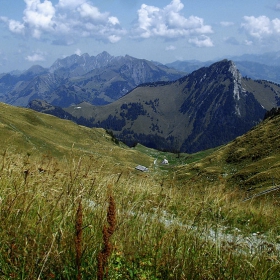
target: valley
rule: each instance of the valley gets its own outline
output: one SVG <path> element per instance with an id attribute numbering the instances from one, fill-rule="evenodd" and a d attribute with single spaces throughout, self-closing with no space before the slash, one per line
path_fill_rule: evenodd
<path id="1" fill-rule="evenodd" d="M 255 80 L 243 75 L 232 60 L 222 60 L 197 69 L 187 75 L 158 64 L 129 57 L 112 57 L 106 52 L 97 57 L 73 56 L 57 61 L 50 70 L 35 66 L 28 72 L 16 77 L 10 74 L 0 76 L 0 89 L 14 88 L 6 94 L 2 94 L 0 106 L 0 239 L 0 279 L 214 279 L 280 279 L 279 225 L 280 143 L 279 84 L 265 80 Z M 119 71 L 123 71 L 123 81 L 111 87 L 114 77 L 119 78 Z M 91 95 L 94 83 L 99 95 Z M 110 95 L 110 87 L 116 95 Z M 127 81 L 126 76 L 134 80 Z M 54 86 L 59 81 L 59 87 Z"/>
<path id="2" fill-rule="evenodd" d="M 203 279 L 233 279 L 279 279 L 279 206 L 278 202 L 279 192 L 275 192 L 243 202 L 246 197 L 279 184 L 279 138 L 278 133 L 280 114 L 272 114 L 250 131 L 223 146 L 193 154 L 182 153 L 178 154 L 163 152 L 140 145 L 130 148 L 113 138 L 103 128 L 89 128 L 45 114 L 0 103 L 0 118 L 1 156 L 0 160 L 1 214 L 1 273 L 4 278 L 41 279 L 77 278 L 77 270 L 83 278 L 96 278 L 99 272 L 99 254 L 105 246 L 110 246 L 110 256 L 104 265 L 110 279 Z M 108 213 L 114 216 L 112 236 L 104 243 L 104 226 L 109 227 Z M 148 167 L 149 172 L 142 172 L 135 169 L 138 164 Z M 160 164 L 164 158 L 168 159 L 169 165 Z"/>
<path id="3" fill-rule="evenodd" d="M 91 127 L 101 127 L 112 132 L 115 137 L 129 146 L 133 146 L 140 143 L 151 148 L 174 152 L 185 152 L 192 153 L 216 147 L 225 144 L 248 131 L 262 120 L 266 111 L 278 106 L 280 93 L 280 85 L 266 81 L 257 81 L 247 78 L 243 78 L 233 61 L 224 60 L 213 64 L 208 67 L 204 67 L 190 74 L 172 82 L 157 82 L 140 85 L 126 95 L 114 102 L 103 106 L 95 106 L 85 102 L 65 108 L 61 108 L 39 101 L 33 101 L 28 105 L 32 109 L 72 120 L 79 124 Z"/>

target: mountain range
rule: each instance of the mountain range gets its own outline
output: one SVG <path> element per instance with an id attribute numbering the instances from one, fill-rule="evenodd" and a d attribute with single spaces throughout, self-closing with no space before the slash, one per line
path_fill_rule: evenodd
<path id="1" fill-rule="evenodd" d="M 262 120 L 267 110 L 280 105 L 280 86 L 276 83 L 260 80 L 253 80 L 247 77 L 243 77 L 232 60 L 222 60 L 207 67 L 203 67 L 174 81 L 164 82 L 157 82 L 142 84 L 115 102 L 101 106 L 95 106 L 86 102 L 63 109 L 40 101 L 30 102 L 30 108 L 43 112 L 52 114 L 72 120 L 80 124 L 93 127 L 102 127 L 112 132 L 118 139 L 131 146 L 139 143 L 156 149 L 191 153 L 222 145 L 245 133 Z"/>
<path id="2" fill-rule="evenodd" d="M 241 56 L 237 56 L 227 57 L 227 59 L 233 60 L 243 77 L 247 76 L 252 79 L 268 80 L 273 82 L 280 83 L 280 52 L 274 52 L 270 53 L 265 53 L 261 55 L 246 54 Z M 218 60 L 218 61 L 223 59 L 218 59 L 215 61 L 209 61 L 201 62 L 203 61 L 193 60 L 175 61 L 171 63 L 165 65 L 169 67 L 183 72 L 190 73 L 202 67 L 209 66 Z"/>
<path id="3" fill-rule="evenodd" d="M 129 92 L 140 84 L 159 81 L 173 81 L 203 67 L 208 67 L 217 61 L 210 61 L 204 62 L 195 60 L 183 61 L 177 61 L 164 65 L 158 62 L 135 58 L 128 55 L 114 57 L 105 51 L 95 56 L 90 56 L 89 54 L 77 55 L 76 54 L 57 60 L 48 68 L 44 68 L 39 65 L 35 65 L 23 72 L 15 71 L 0 74 L 0 101 L 13 105 L 26 107 L 30 101 L 37 99 L 43 100 L 55 106 L 66 107 L 74 104 L 78 104 L 85 101 L 93 105 L 104 105 L 115 101 Z M 276 83 L 280 83 L 280 57 L 279 53 L 269 53 L 262 55 L 244 55 L 240 57 L 234 57 L 230 58 L 236 65 L 243 77 L 248 77 L 252 79 L 266 80 L 271 81 Z"/>
<path id="4" fill-rule="evenodd" d="M 115 57 L 105 52 L 103 52 L 96 56 L 89 56 L 88 54 L 78 55 L 74 55 L 55 61 L 51 67 L 47 69 L 37 65 L 33 66 L 25 72 L 19 74 L 7 73 L 0 74 L 0 101 L 17 106 L 27 106 L 29 102 L 35 99 L 40 99 L 57 106 L 65 107 L 85 101 L 95 105 L 102 105 L 110 103 L 118 99 L 140 84 L 150 82 L 175 80 L 185 75 L 185 73 L 168 67 L 161 64 L 142 59 L 138 59 L 127 55 Z"/>
<path id="5" fill-rule="evenodd" d="M 278 110 L 266 114 L 266 119 L 248 132 L 220 148 L 189 155 L 185 154 L 178 155 L 162 152 L 139 145 L 131 149 L 115 141 L 102 129 L 92 129 L 33 110 L 0 103 L 0 126 L 1 248 L 1 279 L 34 279 L 34 275 L 41 279 L 76 279 L 79 272 L 76 255 L 82 251 L 81 278 L 86 279 L 96 278 L 98 256 L 104 246 L 102 238 L 111 246 L 106 229 L 117 229 L 113 236 L 113 248 L 107 271 L 110 279 L 128 279 L 138 275 L 148 279 L 183 279 L 216 279 L 279 279 L 279 229 L 280 139 L 279 135 L 280 117 Z M 205 78 L 210 80 L 211 69 L 213 78 L 229 77 L 224 80 L 225 84 L 235 77 L 237 87 L 240 81 L 240 76 L 230 61 L 219 62 L 221 68 L 210 67 Z M 140 164 L 149 168 L 149 172 L 140 172 L 136 167 Z M 193 75 L 193 79 L 200 77 L 208 69 L 203 69 Z M 159 164 L 164 157 L 169 161 L 169 165 Z M 242 98 L 236 87 L 234 99 Z M 180 81 L 186 83 L 187 77 Z M 229 88 L 228 95 L 233 94 Z"/>
<path id="6" fill-rule="evenodd" d="M 280 64 L 276 56 L 271 60 L 272 54 L 260 56 L 233 57 L 234 61 L 225 59 L 217 62 L 179 61 L 165 65 L 155 62 L 134 58 L 128 55 L 115 57 L 103 52 L 94 57 L 87 54 L 75 55 L 56 60 L 49 69 L 36 65 L 21 73 L 6 73 L 0 74 L 0 101 L 13 105 L 27 107 L 60 117 L 90 127 L 101 127 L 107 129 L 118 139 L 131 146 L 141 143 L 147 146 L 162 150 L 190 153 L 222 145 L 249 130 L 262 120 L 266 111 L 280 105 L 279 92 L 279 84 L 273 81 L 280 80 L 278 76 Z M 267 64 L 262 64 L 266 58 Z"/>

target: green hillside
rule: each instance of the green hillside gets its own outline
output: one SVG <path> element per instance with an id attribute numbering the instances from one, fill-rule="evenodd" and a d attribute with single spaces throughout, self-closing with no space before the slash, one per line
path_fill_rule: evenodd
<path id="1" fill-rule="evenodd" d="M 244 135 L 237 138 L 235 140 L 224 146 L 209 156 L 194 164 L 182 166 L 176 171 L 178 178 L 184 181 L 193 178 L 207 182 L 209 184 L 213 184 L 223 180 L 228 188 L 236 188 L 246 192 L 247 195 L 253 195 L 272 187 L 280 185 L 280 137 L 279 133 L 280 121 L 279 115 L 267 119 Z"/>
<path id="2" fill-rule="evenodd" d="M 70 121 L 64 120 L 45 114 L 43 114 L 27 109 L 15 107 L 0 103 L 0 136 L 1 146 L 0 148 L 2 152 L 6 150 L 26 155 L 36 156 L 42 154 L 60 158 L 71 155 L 80 156 L 84 155 L 96 159 L 101 159 L 109 169 L 116 164 L 125 166 L 134 170 L 135 165 L 140 164 L 148 166 L 152 163 L 152 159 L 145 155 L 129 148 L 121 144 L 117 145 L 110 135 L 103 129 L 91 129 L 83 126 L 79 126 Z"/>
<path id="3" fill-rule="evenodd" d="M 275 184 L 279 184 L 278 169 L 278 139 L 279 117 L 268 119 L 245 135 L 223 147 L 194 154 L 178 154 L 164 153 L 138 145 L 134 148 L 129 148 L 114 139 L 102 129 L 91 129 L 60 119 L 26 109 L 0 104 L 0 279 L 154 279 L 208 279 L 280 279 L 280 226 L 279 195 L 275 192 L 243 202 L 249 188 L 258 191 L 271 186 L 271 175 L 273 171 Z M 137 164 L 149 167 L 149 172 L 141 172 L 134 169 Z M 168 159 L 169 165 L 160 165 L 163 158 Z"/>
<path id="4" fill-rule="evenodd" d="M 184 77 L 173 82 L 162 82 L 142 84 L 115 102 L 102 106 L 93 106 L 85 102 L 78 105 L 73 105 L 63 110 L 77 122 L 89 126 L 102 127 L 113 132 L 116 137 L 131 147 L 136 143 L 140 143 L 146 146 L 160 150 L 177 151 L 191 153 L 216 147 L 225 144 L 248 131 L 263 119 L 265 111 L 277 106 L 280 89 L 279 85 L 266 81 L 254 81 L 248 78 L 243 78 L 233 62 L 228 60 L 223 60 L 208 67 L 202 68 Z M 52 115 L 61 111 L 57 109 L 48 112 Z M 43 105 L 41 110 L 48 110 Z M 40 110 L 40 105 L 36 108 Z"/>

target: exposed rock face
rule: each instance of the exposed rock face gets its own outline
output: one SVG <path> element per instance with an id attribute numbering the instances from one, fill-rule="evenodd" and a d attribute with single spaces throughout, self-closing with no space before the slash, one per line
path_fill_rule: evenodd
<path id="1" fill-rule="evenodd" d="M 263 117 L 265 111 L 252 94 L 244 89 L 242 83 L 242 78 L 240 73 L 232 61 L 224 60 L 208 67 L 200 69 L 189 75 L 186 81 L 186 87 L 191 90 L 186 91 L 187 97 L 180 109 L 186 115 L 192 116 L 193 121 L 191 124 L 192 128 L 190 132 L 186 137 L 181 147 L 183 151 L 196 151 L 220 145 L 227 142 L 244 133 L 260 121 Z"/>
<path id="2" fill-rule="evenodd" d="M 76 105 L 63 110 L 78 123 L 89 126 L 102 127 L 113 132 L 116 137 L 129 145 L 140 143 L 153 148 L 165 150 L 187 152 L 191 153 L 225 144 L 248 131 L 263 119 L 265 111 L 275 107 L 280 99 L 280 86 L 266 81 L 255 81 L 241 76 L 234 63 L 228 60 L 224 60 L 202 68 L 173 82 L 161 82 L 142 84 L 120 99 L 105 106 L 93 106 L 87 103 L 80 104 L 78 110 Z M 44 112 L 63 115 L 60 110 L 46 109 L 45 105 Z"/>
<path id="3" fill-rule="evenodd" d="M 233 94 L 234 98 L 236 101 L 235 111 L 237 115 L 241 116 L 241 113 L 238 102 L 240 99 L 240 95 L 245 93 L 245 90 L 241 87 L 242 77 L 240 73 L 235 64 L 231 61 L 229 71 L 232 73 L 233 77 L 233 83 L 234 87 L 233 90 Z"/>
<path id="4" fill-rule="evenodd" d="M 234 98 L 238 100 L 240 99 L 240 95 L 239 95 L 241 87 L 241 80 L 242 78 L 240 73 L 233 62 L 231 60 L 229 70 L 232 74 L 233 75 L 234 91 Z"/>
<path id="5" fill-rule="evenodd" d="M 90 56 L 86 53 L 80 56 L 75 54 L 67 57 L 63 59 L 59 59 L 56 61 L 54 63 L 49 69 L 50 73 L 54 73 L 59 70 L 62 69 L 66 70 L 65 74 L 68 78 L 71 77 L 81 76 L 95 69 L 101 68 L 107 66 L 111 62 L 118 58 L 115 57 L 104 51 L 96 56 Z"/>

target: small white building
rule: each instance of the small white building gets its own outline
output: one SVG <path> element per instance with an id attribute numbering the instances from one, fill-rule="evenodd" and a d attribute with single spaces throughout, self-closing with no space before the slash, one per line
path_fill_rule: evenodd
<path id="1" fill-rule="evenodd" d="M 161 164 L 164 165 L 170 164 L 169 163 L 167 159 L 166 159 L 164 159 Z"/>

